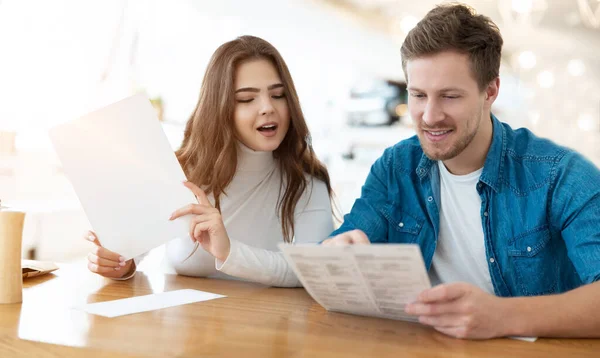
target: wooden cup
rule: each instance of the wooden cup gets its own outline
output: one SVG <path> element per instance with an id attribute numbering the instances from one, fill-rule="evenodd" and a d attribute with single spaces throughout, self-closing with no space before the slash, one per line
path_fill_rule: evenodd
<path id="1" fill-rule="evenodd" d="M 18 303 L 22 302 L 22 277 L 21 258 L 22 236 L 25 213 L 0 208 L 0 304 L 5 304 Z"/>

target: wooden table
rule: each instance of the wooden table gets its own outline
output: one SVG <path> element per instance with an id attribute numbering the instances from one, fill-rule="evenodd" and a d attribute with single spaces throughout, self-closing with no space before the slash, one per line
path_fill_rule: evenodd
<path id="1" fill-rule="evenodd" d="M 484 341 L 471 341 L 449 338 L 429 328 L 417 324 L 328 312 L 311 299 L 303 289 L 277 289 L 244 282 L 191 278 L 148 271 L 137 273 L 133 280 L 125 281 L 111 281 L 89 273 L 83 265 L 64 265 L 53 274 L 26 280 L 22 304 L 0 305 L 0 357 L 112 357 L 166 356 L 187 357 L 211 356 L 254 357 L 382 357 L 386 356 L 421 357 L 599 357 L 600 340 L 582 339 L 541 339 L 534 343 L 503 339 Z M 72 308 L 77 305 L 174 290 L 190 288 L 221 294 L 229 297 L 154 311 L 113 318 L 92 315 Z"/>

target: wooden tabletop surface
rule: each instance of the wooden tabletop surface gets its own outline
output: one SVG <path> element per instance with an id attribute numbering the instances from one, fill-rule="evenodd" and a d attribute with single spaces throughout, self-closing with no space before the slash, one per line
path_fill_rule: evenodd
<path id="1" fill-rule="evenodd" d="M 502 357 L 600 357 L 600 339 L 540 339 L 534 343 L 505 339 L 474 341 L 453 339 L 420 324 L 328 312 L 320 306 L 302 289 L 271 288 L 246 282 L 193 278 L 148 271 L 139 273 L 130 281 L 112 281 L 89 273 L 83 265 L 64 265 L 52 274 L 24 280 L 23 304 L 0 305 L 0 357 L 116 357 L 165 356 L 188 357 L 211 356 L 262 357 Z M 224 298 L 113 318 L 92 315 L 73 308 L 79 305 L 181 289 L 188 288 L 226 295 Z"/>

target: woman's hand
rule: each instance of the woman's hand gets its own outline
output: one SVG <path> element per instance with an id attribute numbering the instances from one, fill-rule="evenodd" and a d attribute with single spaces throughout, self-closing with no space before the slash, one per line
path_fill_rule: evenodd
<path id="1" fill-rule="evenodd" d="M 120 278 L 126 275 L 132 269 L 133 261 L 132 259 L 125 261 L 123 257 L 120 255 L 102 247 L 95 233 L 91 231 L 87 231 L 84 235 L 85 239 L 95 244 L 95 246 L 92 252 L 88 254 L 88 269 L 92 272 L 108 278 Z"/>
<path id="2" fill-rule="evenodd" d="M 192 191 L 198 200 L 198 204 L 190 204 L 182 208 L 177 210 L 170 216 L 170 221 L 185 215 L 194 215 L 191 221 L 190 230 L 190 237 L 195 241 L 199 243 L 203 249 L 221 261 L 225 261 L 229 255 L 230 249 L 230 241 L 223 222 L 220 211 L 211 205 L 204 191 L 191 182 L 188 181 L 183 184 Z"/>

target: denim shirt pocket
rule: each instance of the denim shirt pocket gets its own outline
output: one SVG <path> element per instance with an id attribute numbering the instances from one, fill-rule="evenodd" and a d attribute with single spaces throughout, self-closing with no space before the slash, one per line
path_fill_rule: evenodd
<path id="1" fill-rule="evenodd" d="M 533 296 L 556 293 L 558 285 L 558 269 L 553 257 L 551 250 L 551 237 L 549 229 L 547 225 L 543 225 L 527 231 L 511 239 L 509 243 L 508 255 L 513 266 L 516 282 L 520 290 L 520 295 Z"/>
<path id="2" fill-rule="evenodd" d="M 409 213 L 401 208 L 391 204 L 388 204 L 380 208 L 381 213 L 387 220 L 389 225 L 388 229 L 389 235 L 388 243 L 413 243 L 417 242 L 418 235 L 423 227 L 424 220 L 417 217 L 416 215 Z"/>

